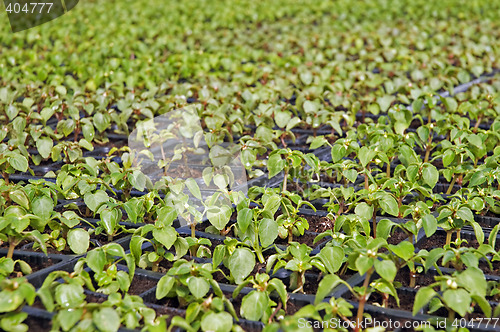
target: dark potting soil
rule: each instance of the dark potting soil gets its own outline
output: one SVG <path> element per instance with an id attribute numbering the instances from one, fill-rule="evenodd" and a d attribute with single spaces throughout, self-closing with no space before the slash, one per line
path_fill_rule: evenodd
<path id="1" fill-rule="evenodd" d="M 446 235 L 442 233 L 437 233 L 424 239 L 417 245 L 417 249 L 426 249 L 430 251 L 435 248 L 443 248 L 446 243 Z M 469 247 L 477 249 L 480 246 L 476 239 L 467 239 L 467 243 L 462 243 L 462 247 Z M 452 242 L 456 240 L 456 232 L 453 232 L 451 240 Z M 500 244 L 498 241 L 495 246 L 495 250 L 500 250 Z"/>
<path id="2" fill-rule="evenodd" d="M 45 310 L 45 308 L 43 304 L 40 299 L 40 298 L 37 297 L 34 302 L 31 306 L 35 308 L 37 308 Z"/>
<path id="3" fill-rule="evenodd" d="M 20 250 L 18 249 L 25 245 L 29 243 L 31 243 L 30 242 L 26 240 L 21 240 L 23 241 L 19 242 L 15 248 L 15 250 Z M 0 249 L 8 249 L 9 247 L 9 242 L 1 242 L 0 245 Z"/>
<path id="4" fill-rule="evenodd" d="M 500 261 L 495 261 L 491 262 L 492 264 L 493 269 L 490 269 L 489 265 L 485 262 L 484 261 L 480 261 L 479 263 L 479 267 L 484 273 L 489 275 L 500 276 Z"/>
<path id="5" fill-rule="evenodd" d="M 100 245 L 104 245 L 116 241 L 129 235 L 126 233 L 122 233 L 118 235 L 114 236 L 112 241 L 108 241 L 107 235 L 102 233 L 98 235 L 93 234 L 89 235 L 91 240 L 89 246 L 89 250 L 93 249 L 96 246 L 93 241 L 98 241 Z M 67 247 L 61 251 L 59 251 L 54 248 L 47 245 L 47 253 L 50 254 L 76 255 L 69 247 Z M 21 249 L 22 251 L 37 252 L 43 252 L 39 247 L 33 250 L 31 246 Z M 25 243 L 28 244 L 29 242 Z"/>
<path id="6" fill-rule="evenodd" d="M 94 214 L 86 205 L 83 201 L 77 201 L 66 204 L 57 206 L 53 209 L 57 212 L 62 213 L 69 210 L 74 212 L 80 217 L 86 219 L 92 219 L 90 218 L 100 219 L 100 214 Z M 122 213 L 121 221 L 125 223 L 128 219 L 126 213 Z M 81 222 L 78 226 L 89 227 L 89 225 L 85 222 Z M 109 196 L 116 199 L 120 199 L 121 195 L 115 196 L 111 194 Z M 147 223 L 146 216 L 144 216 L 144 222 Z"/>
<path id="7" fill-rule="evenodd" d="M 96 142 L 94 142 L 94 151 L 90 151 L 86 152 L 86 154 L 97 157 L 107 157 L 110 150 L 115 147 L 119 149 L 123 147 L 128 144 L 128 142 L 124 140 L 118 140 L 111 142 L 112 141 L 102 144 L 100 144 Z M 115 151 L 112 156 L 114 157 L 119 156 L 123 153 L 119 151 Z"/>
<path id="8" fill-rule="evenodd" d="M 52 321 L 47 319 L 45 319 L 38 317 L 28 316 L 24 323 L 25 324 L 29 327 L 28 331 L 33 332 L 47 332 L 51 331 L 52 327 Z"/>
<path id="9" fill-rule="evenodd" d="M 329 229 L 330 222 L 329 218 L 312 215 L 299 215 L 307 220 L 309 224 L 308 232 L 322 232 L 327 229 Z M 317 235 L 306 233 L 301 236 L 293 236 L 293 242 L 297 242 L 306 244 L 310 247 L 315 247 L 314 240 Z M 207 221 L 196 225 L 195 230 L 205 232 L 206 228 L 212 225 Z M 284 245 L 288 245 L 288 237 L 281 239 L 279 236 L 274 242 L 275 244 Z M 229 232 L 225 235 L 228 237 L 236 237 L 233 229 L 231 228 Z M 234 213 L 230 220 L 236 220 L 236 213 Z M 214 242 L 212 240 L 213 248 L 215 248 Z M 333 223 L 331 223 L 331 224 L 333 228 Z"/>
<path id="10" fill-rule="evenodd" d="M 187 167 L 183 165 L 179 165 L 178 167 L 174 168 L 169 168 L 167 172 L 170 177 L 175 178 L 181 178 L 185 179 L 190 178 L 201 178 L 203 177 L 201 169 L 195 168 Z"/>
<path id="11" fill-rule="evenodd" d="M 300 236 L 293 236 L 292 242 L 298 242 L 302 244 L 306 244 L 307 246 L 312 247 L 316 244 L 313 243 L 317 235 L 309 233 L 305 233 L 304 235 Z M 288 237 L 281 239 L 279 236 L 274 242 L 275 244 L 282 245 L 288 245 Z"/>
<path id="12" fill-rule="evenodd" d="M 415 289 L 418 289 L 425 286 L 432 284 L 434 281 L 434 275 L 430 273 L 426 273 L 422 272 L 423 273 L 418 273 L 416 274 Z M 394 281 L 397 282 L 402 283 L 400 284 L 404 287 L 410 287 L 410 270 L 406 267 L 403 268 L 398 270 Z"/>
<path id="13" fill-rule="evenodd" d="M 86 301 L 89 303 L 102 303 L 106 301 L 108 296 L 106 295 L 101 295 L 103 296 L 96 295 L 89 293 L 87 293 L 86 296 Z"/>
<path id="14" fill-rule="evenodd" d="M 51 258 L 47 258 L 47 259 L 42 260 L 39 262 L 27 262 L 30 266 L 32 270 L 32 273 L 34 273 L 41 270 L 52 266 L 58 263 L 59 262 L 54 262 Z M 22 276 L 22 272 L 15 270 L 10 276 L 11 278 L 15 278 L 21 276 Z"/>
<path id="15" fill-rule="evenodd" d="M 286 315 L 292 315 L 296 313 L 296 312 L 300 310 L 300 306 L 296 305 L 293 301 L 289 300 L 287 302 L 285 313 L 286 311 Z M 239 293 L 237 297 L 232 299 L 232 303 L 236 313 L 239 315 L 240 314 L 241 302 L 244 297 L 246 294 Z M 278 303 L 282 301 L 276 299 L 277 304 Z M 280 308 L 285 309 L 283 306 Z"/>
<path id="16" fill-rule="evenodd" d="M 398 292 L 398 296 L 400 301 L 399 306 L 395 298 L 391 296 L 389 296 L 387 304 L 387 308 L 411 311 L 413 310 L 414 296 L 406 292 Z M 379 293 L 373 292 L 369 297 L 366 303 L 382 307 L 383 305 L 383 296 Z M 347 293 L 346 299 L 357 302 L 357 300 L 352 293 Z"/>
<path id="17" fill-rule="evenodd" d="M 218 267 L 223 273 L 219 272 L 221 271 L 216 271 L 213 275 L 214 280 L 215 280 L 220 283 L 228 283 L 228 281 L 224 276 L 224 275 L 228 276 L 230 275 L 230 271 L 223 265 L 222 265 Z M 255 274 L 260 273 L 265 273 L 266 264 L 262 263 L 256 262 L 253 271 L 249 274 L 254 276 Z"/>
<path id="18" fill-rule="evenodd" d="M 489 210 L 482 216 L 497 218 L 500 218 L 500 215 L 497 214 Z M 490 226 L 492 225 L 488 226 L 488 227 L 492 227 Z M 493 226 L 494 228 L 494 225 Z"/>
<path id="19" fill-rule="evenodd" d="M 174 262 L 169 261 L 165 259 L 161 260 L 163 261 L 160 261 L 158 271 L 156 271 L 164 274 L 167 273 L 170 268 L 172 267 Z M 183 259 L 185 259 L 189 261 L 193 259 L 191 256 L 184 256 Z M 147 269 L 151 270 L 151 268 L 149 268 Z"/>
<path id="20" fill-rule="evenodd" d="M 223 244 L 223 241 L 221 241 L 213 239 L 209 239 L 209 240 L 211 243 L 210 247 L 209 245 L 208 247 L 211 253 L 213 253 L 216 247 L 219 245 Z M 185 238 L 190 237 L 191 237 L 191 235 L 185 234 L 181 234 L 180 236 Z M 190 252 L 188 252 L 187 256 L 190 256 Z M 205 247 L 207 247 L 206 245 Z"/>
<path id="21" fill-rule="evenodd" d="M 464 317 L 461 316 L 457 313 L 455 313 L 456 320 L 457 319 L 465 318 L 467 321 L 472 320 L 476 320 L 482 318 L 482 319 L 486 318 L 490 318 L 483 313 L 478 305 L 474 305 L 474 311 L 471 313 L 466 313 Z M 445 308 L 441 308 L 436 311 L 432 313 L 430 313 L 434 316 L 444 317 L 448 317 L 448 310 Z M 464 326 L 469 326 L 468 323 Z M 472 324 L 472 322 L 470 326 L 474 326 Z M 493 332 L 496 329 L 492 329 Z"/>
<path id="22" fill-rule="evenodd" d="M 38 264 L 30 264 L 31 269 L 32 267 L 32 272 L 35 272 L 49 267 L 55 264 L 57 264 L 50 258 L 46 259 L 48 260 L 44 260 Z"/>
<path id="23" fill-rule="evenodd" d="M 108 237 L 107 234 L 103 233 L 102 233 L 98 235 L 93 234 L 90 236 L 91 240 L 93 239 L 99 241 L 100 244 L 103 245 L 114 242 L 125 237 L 129 235 L 129 233 L 121 233 L 113 237 L 112 241 L 108 241 Z"/>
<path id="24" fill-rule="evenodd" d="M 147 278 L 146 277 L 135 274 L 128 291 L 128 294 L 133 295 L 139 295 L 152 288 L 156 286 L 157 285 L 157 281 L 153 279 Z"/>
<path id="25" fill-rule="evenodd" d="M 334 221 L 329 218 L 324 216 L 312 215 L 313 216 L 307 215 L 309 216 L 301 216 L 307 219 L 309 224 L 309 231 L 313 232 L 320 233 L 324 232 L 328 230 L 333 230 L 334 226 Z"/>
<path id="26" fill-rule="evenodd" d="M 155 298 L 155 300 L 151 302 L 151 303 L 161 307 L 164 308 L 169 308 L 167 307 L 181 309 L 181 305 L 178 300 L 177 297 L 171 297 L 173 298 L 164 297 L 166 298 L 159 299 L 159 300 Z M 185 307 L 188 305 L 184 306 Z M 155 310 L 156 312 L 156 307 Z"/>
<path id="27" fill-rule="evenodd" d="M 306 294 L 315 295 L 317 292 L 318 287 L 320 280 L 312 280 L 308 278 L 306 278 L 303 288 L 304 293 Z M 290 284 L 286 285 L 289 291 L 289 285 Z"/>
<path id="28" fill-rule="evenodd" d="M 403 231 L 399 230 L 396 230 L 391 234 L 387 240 L 388 244 L 396 245 L 405 240 L 408 239 L 408 234 Z"/>
<path id="29" fill-rule="evenodd" d="M 176 316 L 186 317 L 185 316 L 185 315 L 182 311 L 175 309 L 170 308 L 166 306 L 156 306 L 152 309 L 154 309 L 157 315 L 158 316 L 162 316 L 166 315 L 171 317 Z M 171 318 L 169 319 L 167 319 L 167 326 L 171 325 L 170 324 Z"/>

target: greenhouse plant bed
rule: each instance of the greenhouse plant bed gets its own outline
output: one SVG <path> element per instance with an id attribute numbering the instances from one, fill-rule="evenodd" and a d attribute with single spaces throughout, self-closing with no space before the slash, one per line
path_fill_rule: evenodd
<path id="1" fill-rule="evenodd" d="M 430 320 L 439 331 L 445 318 L 463 320 L 470 331 L 497 331 L 500 326 L 487 326 L 483 320 L 500 318 L 500 135 L 500 49 L 491 46 L 500 36 L 499 23 L 500 3 L 482 0 L 471 3 L 393 2 L 367 0 L 354 9 L 348 1 L 291 2 L 282 0 L 258 2 L 243 0 L 229 6 L 221 1 L 164 2 L 153 0 L 146 7 L 129 0 L 119 4 L 100 0 L 79 3 L 73 13 L 36 28 L 11 35 L 1 32 L 0 97 L 0 245 L 15 251 L 11 260 L 2 248 L 0 270 L 0 329 L 24 331 L 23 320 L 31 330 L 94 330 L 102 332 L 137 331 L 294 332 L 299 322 L 353 321 L 364 316 L 383 322 L 416 323 Z M 413 327 L 387 326 L 388 331 L 412 331 Z M 340 331 L 362 332 L 361 326 L 350 326 Z M 115 18 L 128 17 L 134 12 L 136 24 Z M 40 253 L 44 242 L 50 254 Z M 87 29 L 89 16 L 95 29 Z"/>

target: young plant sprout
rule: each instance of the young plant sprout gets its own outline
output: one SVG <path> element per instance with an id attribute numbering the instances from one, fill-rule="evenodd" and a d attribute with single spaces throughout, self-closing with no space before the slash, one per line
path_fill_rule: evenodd
<path id="1" fill-rule="evenodd" d="M 316 211 L 315 207 L 309 202 L 302 200 L 298 194 L 293 194 L 287 191 L 282 193 L 282 198 L 281 205 L 283 213 L 276 219 L 278 223 L 279 236 L 282 238 L 287 238 L 290 244 L 293 240 L 293 234 L 300 236 L 304 234 L 305 230 L 309 229 L 309 225 L 307 219 L 298 215 L 301 206 L 306 205 L 310 207 L 315 211 Z"/>

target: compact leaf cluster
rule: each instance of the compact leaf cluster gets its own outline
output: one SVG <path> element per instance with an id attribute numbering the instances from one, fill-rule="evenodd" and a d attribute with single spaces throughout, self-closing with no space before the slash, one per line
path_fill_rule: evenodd
<path id="1" fill-rule="evenodd" d="M 4 331 L 173 331 L 282 331 L 309 330 L 361 331 L 366 318 L 395 323 L 426 331 L 492 331 L 499 328 L 500 306 L 500 88 L 497 40 L 500 35 L 499 4 L 493 1 L 365 1 L 353 7 L 351 1 L 211 1 L 148 1 L 148 5 L 130 0 L 86 2 L 52 23 L 15 34 L 3 30 L 0 69 L 0 327 Z M 137 161 L 154 153 L 130 147 L 128 136 L 150 120 L 173 111 L 186 115 L 192 125 L 199 118 L 202 131 L 170 126 L 155 138 L 163 157 L 154 161 L 155 179 Z M 211 164 L 229 142 L 237 147 L 249 190 L 242 189 L 230 167 Z M 170 138 L 183 138 L 169 151 L 162 150 Z M 200 140 L 211 150 L 207 158 L 200 158 Z"/>

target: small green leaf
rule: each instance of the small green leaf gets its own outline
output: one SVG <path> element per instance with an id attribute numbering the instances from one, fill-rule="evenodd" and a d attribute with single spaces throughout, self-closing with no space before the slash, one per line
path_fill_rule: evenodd
<path id="1" fill-rule="evenodd" d="M 10 191 L 9 196 L 10 199 L 21 206 L 27 209 L 29 209 L 29 200 L 26 194 L 23 190 L 17 189 L 18 190 L 14 190 Z"/>
<path id="2" fill-rule="evenodd" d="M 455 152 L 450 149 L 449 149 L 444 152 L 442 162 L 443 160 L 443 166 L 446 167 L 448 166 L 454 161 L 455 157 Z"/>
<path id="3" fill-rule="evenodd" d="M 456 280 L 459 286 L 467 289 L 471 293 L 482 297 L 486 296 L 487 286 L 487 282 L 483 273 L 479 268 L 474 267 L 470 267 L 465 270 L 459 274 L 457 276 Z"/>
<path id="4" fill-rule="evenodd" d="M 478 186 L 486 182 L 487 178 L 484 172 L 482 171 L 476 171 L 472 176 L 469 182 L 469 184 L 471 187 Z"/>
<path id="5" fill-rule="evenodd" d="M 85 194 L 84 199 L 84 201 L 87 206 L 91 211 L 95 212 L 99 209 L 101 205 L 105 203 L 109 200 L 109 196 L 106 192 L 102 190 L 99 190 L 94 193 L 89 193 Z"/>
<path id="6" fill-rule="evenodd" d="M 456 213 L 458 217 L 465 221 L 468 221 L 473 222 L 474 220 L 474 216 L 471 210 L 467 207 L 463 206 Z"/>
<path id="7" fill-rule="evenodd" d="M 9 162 L 12 167 L 16 170 L 22 172 L 26 172 L 28 168 L 28 160 L 22 155 L 18 153 L 13 153 L 9 159 Z"/>
<path id="8" fill-rule="evenodd" d="M 393 281 L 395 277 L 397 272 L 397 268 L 392 260 L 375 260 L 374 266 L 377 273 L 384 279 L 389 282 Z"/>
<path id="9" fill-rule="evenodd" d="M 482 140 L 478 135 L 474 134 L 470 134 L 467 138 L 470 143 L 477 148 L 482 148 L 483 145 L 483 141 Z"/>
<path id="10" fill-rule="evenodd" d="M 430 164 L 423 168 L 422 175 L 424 182 L 432 188 L 434 188 L 439 179 L 439 173 L 437 169 L 434 165 Z"/>
<path id="11" fill-rule="evenodd" d="M 331 151 L 332 159 L 333 162 L 337 162 L 344 158 L 347 151 L 346 147 L 342 144 L 336 144 L 332 147 Z"/>
<path id="12" fill-rule="evenodd" d="M 380 108 L 381 113 L 382 112 L 386 112 L 389 108 L 392 103 L 395 99 L 395 97 L 391 95 L 384 95 L 386 96 L 379 97 L 377 98 L 377 102 Z"/>
<path id="13" fill-rule="evenodd" d="M 240 313 L 243 318 L 253 321 L 259 321 L 264 314 L 268 307 L 269 302 L 269 298 L 267 293 L 258 291 L 252 291 L 243 298 L 240 309 Z"/>
<path id="14" fill-rule="evenodd" d="M 470 306 L 471 300 L 470 294 L 466 290 L 459 288 L 461 289 L 448 289 L 444 291 L 443 295 L 443 299 L 446 305 L 453 310 L 463 317 L 467 312 Z"/>
<path id="15" fill-rule="evenodd" d="M 55 295 L 55 299 L 58 304 L 63 308 L 75 308 L 79 306 L 83 302 L 85 298 L 84 291 L 82 286 L 78 284 L 73 283 L 71 284 L 64 284 L 60 285 L 56 288 Z"/>
<path id="16" fill-rule="evenodd" d="M 271 178 L 275 176 L 283 170 L 286 164 L 285 160 L 282 159 L 280 155 L 276 153 L 270 156 L 267 162 L 267 166 L 269 171 L 269 178 Z"/>
<path id="17" fill-rule="evenodd" d="M 344 281 L 337 275 L 333 274 L 328 274 L 323 277 L 318 286 L 317 292 L 316 294 L 314 303 L 317 304 L 321 302 L 325 297 L 329 296 L 334 289 Z"/>
<path id="18" fill-rule="evenodd" d="M 187 279 L 188 287 L 192 295 L 193 294 L 197 299 L 202 298 L 207 294 L 210 289 L 210 285 L 207 280 L 201 277 L 196 277 L 192 276 Z"/>
<path id="19" fill-rule="evenodd" d="M 368 220 L 372 218 L 373 212 L 373 206 L 371 206 L 364 202 L 363 202 L 359 204 L 358 204 L 355 209 L 355 214 L 359 216 Z"/>
<path id="20" fill-rule="evenodd" d="M 146 186 L 147 180 L 146 176 L 140 171 L 139 170 L 135 170 L 132 174 L 129 174 L 129 180 L 133 187 L 140 191 L 144 190 Z"/>
<path id="21" fill-rule="evenodd" d="M 360 275 L 363 275 L 373 266 L 374 262 L 374 258 L 368 257 L 364 255 L 361 255 L 356 259 L 355 264 L 356 268 L 358 271 Z"/>
<path id="22" fill-rule="evenodd" d="M 106 307 L 99 310 L 93 314 L 93 321 L 96 326 L 100 331 L 105 332 L 115 332 L 119 329 L 121 322 L 120 317 L 118 313 L 114 308 Z"/>
<path id="23" fill-rule="evenodd" d="M 346 177 L 349 181 L 354 183 L 356 181 L 358 174 L 356 170 L 352 169 L 347 169 L 349 170 L 344 170 L 342 174 Z"/>
<path id="24" fill-rule="evenodd" d="M 259 226 L 259 236 L 261 244 L 262 247 L 265 248 L 273 244 L 274 240 L 278 237 L 278 223 L 273 219 L 267 218 L 263 218 L 260 223 Z"/>
<path id="25" fill-rule="evenodd" d="M 110 124 L 110 118 L 109 114 L 106 114 L 98 112 L 99 113 L 95 113 L 93 117 L 93 121 L 94 125 L 98 130 L 101 133 L 108 128 L 109 128 Z"/>
<path id="26" fill-rule="evenodd" d="M 152 233 L 155 240 L 162 244 L 166 249 L 170 249 L 176 240 L 178 234 L 173 227 L 168 226 L 166 227 L 153 229 Z"/>
<path id="27" fill-rule="evenodd" d="M 269 212 L 273 217 L 279 208 L 281 202 L 281 198 L 276 194 L 274 194 L 269 197 L 268 198 L 264 204 L 264 210 Z"/>
<path id="28" fill-rule="evenodd" d="M 57 319 L 61 324 L 61 326 L 64 331 L 68 331 L 79 322 L 81 318 L 83 313 L 83 309 L 63 309 L 57 313 Z"/>
<path id="29" fill-rule="evenodd" d="M 222 206 L 214 206 L 207 209 L 207 217 L 211 224 L 220 231 L 224 229 L 230 220 L 232 212 L 232 208 L 229 206 L 224 205 Z"/>
<path id="30" fill-rule="evenodd" d="M 82 138 L 81 140 L 80 138 L 79 145 L 80 147 L 84 148 L 89 151 L 93 151 L 94 148 L 92 144 L 84 138 Z"/>
<path id="31" fill-rule="evenodd" d="M 398 216 L 399 214 L 399 210 L 397 201 L 390 195 L 387 194 L 382 196 L 382 197 L 379 201 L 380 206 L 384 212 L 391 214 L 393 216 Z"/>
<path id="32" fill-rule="evenodd" d="M 322 261 L 327 269 L 329 273 L 334 274 L 339 270 L 342 265 L 344 261 L 345 256 L 343 248 L 337 247 L 327 246 L 320 250 L 319 256 Z"/>
<path id="33" fill-rule="evenodd" d="M 115 208 L 116 209 L 104 209 L 100 214 L 101 220 L 105 230 L 107 234 L 113 234 L 115 231 L 115 229 L 119 222 L 121 218 L 121 211 Z"/>
<path id="34" fill-rule="evenodd" d="M 185 182 L 186 185 L 189 190 L 193 196 L 201 200 L 202 198 L 200 189 L 198 185 L 194 179 L 192 178 L 188 178 Z"/>
<path id="35" fill-rule="evenodd" d="M 39 153 L 42 157 L 42 158 L 46 159 L 50 157 L 53 145 L 53 140 L 48 137 L 41 137 L 36 141 L 36 145 Z"/>
<path id="36" fill-rule="evenodd" d="M 238 212 L 237 219 L 237 223 L 238 227 L 243 233 L 246 232 L 246 231 L 248 227 L 251 223 L 253 218 L 253 210 L 248 208 L 244 208 L 239 211 Z"/>
<path id="37" fill-rule="evenodd" d="M 372 160 L 373 160 L 376 155 L 376 151 L 372 150 L 369 148 L 365 146 L 364 146 L 360 148 L 358 152 L 358 157 L 364 169 Z"/>
<path id="38" fill-rule="evenodd" d="M 202 331 L 227 332 L 231 331 L 233 324 L 233 317 L 227 312 L 221 312 L 217 313 L 211 312 L 206 315 L 204 315 L 201 321 L 201 327 Z"/>
<path id="39" fill-rule="evenodd" d="M 49 219 L 53 211 L 54 205 L 53 200 L 47 196 L 39 196 L 32 201 L 32 209 L 34 214 L 39 217 L 45 219 Z"/>
<path id="40" fill-rule="evenodd" d="M 323 145 L 327 144 L 328 141 L 326 140 L 324 136 L 316 136 L 312 141 L 310 145 L 310 149 L 313 150 L 323 146 Z"/>
<path id="41" fill-rule="evenodd" d="M 16 292 L 12 292 L 7 290 L 4 290 L 0 292 L 0 312 L 11 312 L 15 310 L 22 304 L 24 300 L 20 294 Z"/>
<path id="42" fill-rule="evenodd" d="M 269 285 L 273 286 L 274 289 L 278 294 L 280 298 L 285 309 L 286 309 L 287 299 L 287 292 L 286 288 L 284 284 L 280 279 L 274 278 L 269 281 Z"/>
<path id="43" fill-rule="evenodd" d="M 431 214 L 427 214 L 422 217 L 422 223 L 426 236 L 429 237 L 433 235 L 437 229 L 437 221 L 435 217 Z"/>
<path id="44" fill-rule="evenodd" d="M 67 236 L 67 241 L 72 251 L 76 254 L 83 254 L 87 252 L 89 246 L 90 240 L 90 236 L 88 232 L 80 228 L 70 229 Z"/>
<path id="45" fill-rule="evenodd" d="M 412 311 L 413 316 L 417 315 L 420 310 L 427 304 L 429 303 L 431 299 L 435 297 L 438 294 L 431 288 L 433 287 L 423 287 L 416 293 L 413 309 L 413 313 Z"/>
<path id="46" fill-rule="evenodd" d="M 399 257 L 406 261 L 410 259 L 414 254 L 414 249 L 415 251 L 414 245 L 408 241 L 403 241 L 396 245 L 393 245 L 389 244 L 389 247 L 391 251 Z"/>
<path id="47" fill-rule="evenodd" d="M 237 248 L 229 258 L 228 263 L 228 267 L 231 273 L 235 280 L 235 284 L 239 284 L 253 271 L 255 264 L 255 257 L 253 253 L 247 248 Z"/>
<path id="48" fill-rule="evenodd" d="M 169 291 L 170 292 L 174 285 L 176 280 L 174 277 L 168 275 L 164 275 L 158 282 L 156 290 L 156 297 L 157 299 L 161 299 L 168 295 Z"/>

